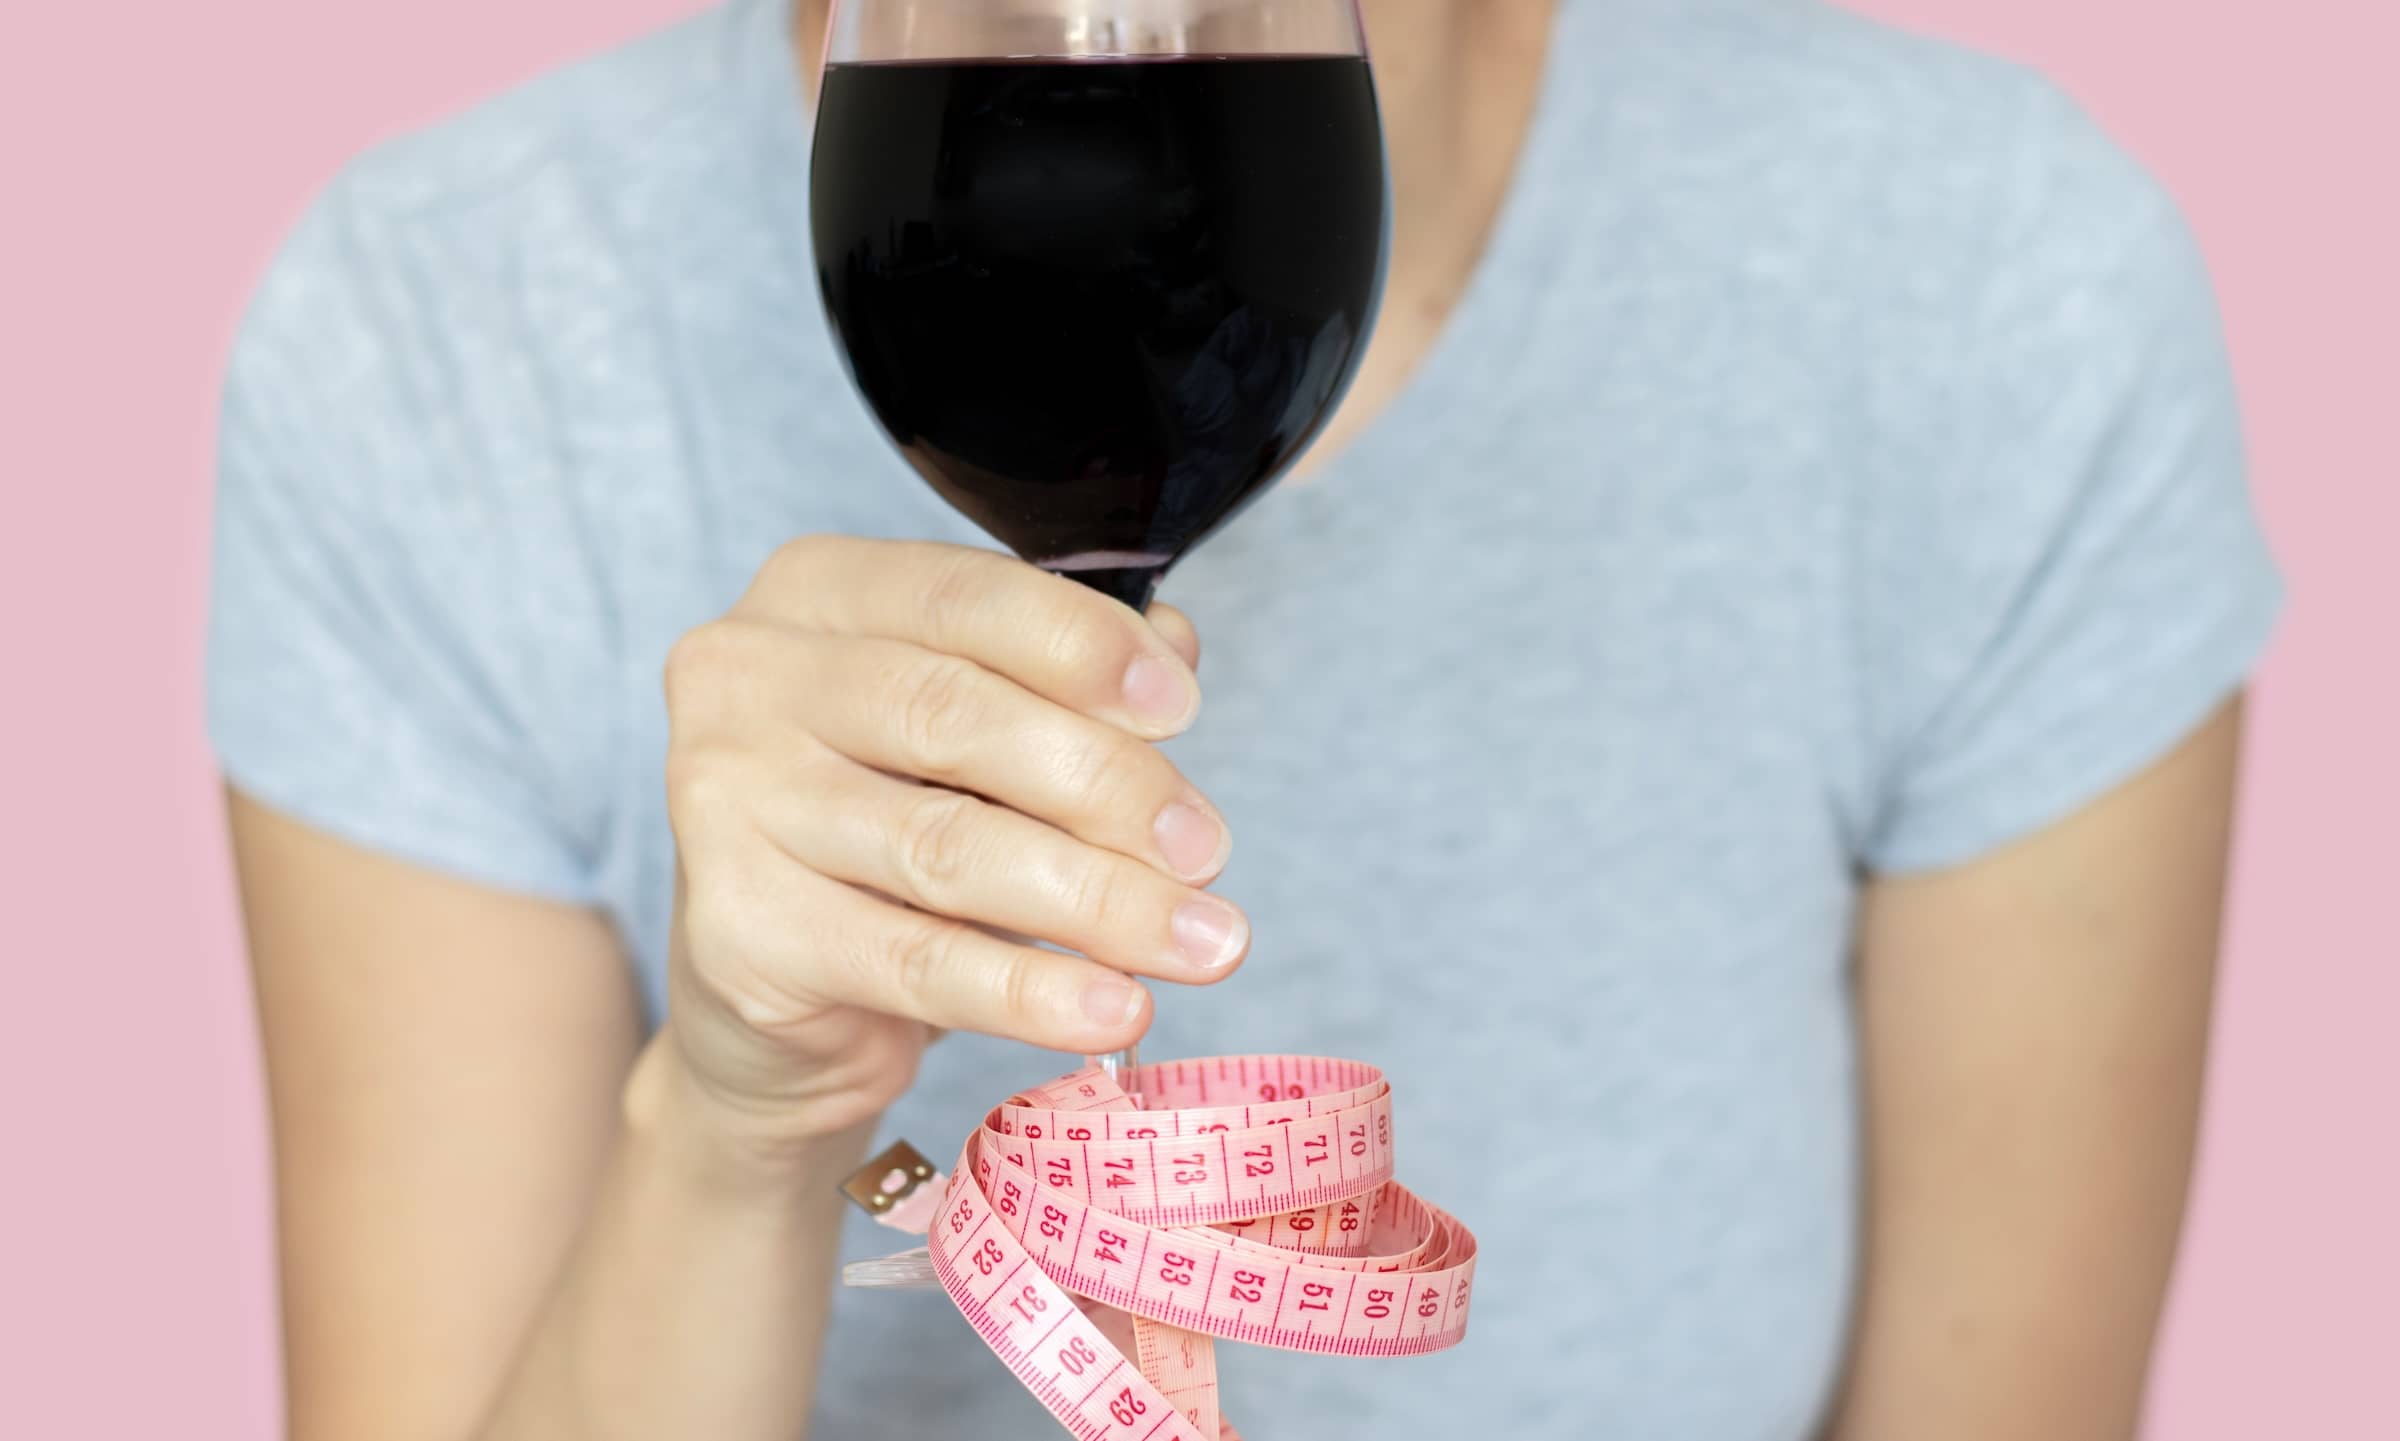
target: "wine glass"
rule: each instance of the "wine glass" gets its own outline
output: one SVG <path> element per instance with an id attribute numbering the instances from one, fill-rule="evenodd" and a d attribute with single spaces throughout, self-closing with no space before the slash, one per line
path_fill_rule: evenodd
<path id="1" fill-rule="evenodd" d="M 828 317 L 858 388 L 902 455 L 950 504 L 1025 559 L 1143 609 L 1172 564 L 1290 468 L 1335 412 L 1365 350 L 1379 302 L 1387 252 L 1387 180 L 1378 105 L 1355 0 L 836 0 L 817 115 L 811 184 L 814 251 Z"/>

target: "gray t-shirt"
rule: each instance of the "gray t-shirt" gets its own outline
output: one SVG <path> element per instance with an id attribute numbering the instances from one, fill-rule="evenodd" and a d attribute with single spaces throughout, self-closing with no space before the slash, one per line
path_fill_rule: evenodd
<path id="1" fill-rule="evenodd" d="M 2238 420 L 2208 285 L 2188 233 L 2163 193 L 2050 87 L 2023 72 L 1797 0 L 1564 0 L 1537 124 L 1480 277 L 1412 388 L 1326 473 L 1253 508 L 1168 583 L 1208 639 L 1205 717 L 1171 752 L 1231 817 L 1239 854 L 1223 885 L 1256 919 L 1255 959 L 1219 990 L 1163 993 L 1151 1057 L 1284 1050 L 1372 1059 L 1396 1078 L 1403 1175 L 1482 1235 L 1475 1329 L 1463 1349 L 1419 1362 L 1363 1363 L 1228 1348 L 1228 1411 L 1258 1436 L 1621 1437 L 1631 1441 L 1798 1441 L 1822 1410 L 1842 1351 L 1857 1252 L 1858 1080 L 1845 960 L 1860 876 L 1961 863 L 2061 817 L 2154 759 L 2244 681 L 2280 598 L 2246 498 Z M 661 659 L 677 634 L 725 609 L 778 541 L 809 531 L 977 540 L 891 453 L 839 369 L 814 291 L 805 224 L 806 124 L 778 0 L 743 0 L 368 155 L 329 187 L 266 278 L 236 348 L 224 421 L 210 723 L 231 779 L 262 801 L 370 846 L 499 887 L 593 904 L 615 921 L 652 1005 L 659 1005 L 674 861 L 662 800 Z M 832 1339 L 820 1437 L 1045 1436 L 1046 1421 L 936 1295 L 846 1294 Z M 939 1047 L 890 1127 L 946 1158 L 985 1105 L 1065 1060 L 963 1037 Z M 852 1254 L 893 1249 L 862 1225 Z"/>

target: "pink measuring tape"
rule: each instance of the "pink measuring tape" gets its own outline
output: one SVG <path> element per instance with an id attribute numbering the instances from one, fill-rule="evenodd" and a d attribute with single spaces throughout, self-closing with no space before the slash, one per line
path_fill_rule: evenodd
<path id="1" fill-rule="evenodd" d="M 1408 1356 L 1443 1349 L 1464 1338 L 1475 1260 L 1475 1240 L 1462 1224 L 1393 1181 L 1392 1100 L 1384 1075 L 1362 1062 L 1254 1055 L 1143 1066 L 1133 1078 L 1146 1110 L 1095 1066 L 1009 1099 L 968 1139 L 955 1172 L 944 1178 L 903 1144 L 877 1158 L 844 1189 L 893 1228 L 927 1234 L 932 1273 L 985 1343 L 1068 1431 L 1087 1441 L 1240 1441 L 1217 1409 L 1214 1343 L 1219 1338 L 1336 1356 Z"/>

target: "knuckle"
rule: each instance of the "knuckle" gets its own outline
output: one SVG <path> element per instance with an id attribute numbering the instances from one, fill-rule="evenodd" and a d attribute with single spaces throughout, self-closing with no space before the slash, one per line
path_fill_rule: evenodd
<path id="1" fill-rule="evenodd" d="M 684 735 L 705 727 L 721 727 L 755 709 L 761 701 L 782 686 L 781 673 L 803 657 L 789 646 L 791 633 L 775 625 L 728 616 L 709 622 L 681 635 L 670 648 L 662 668 L 662 685 L 672 735 Z"/>
<path id="2" fill-rule="evenodd" d="M 996 995 L 1003 1014 L 1021 1029 L 1028 1026 L 1042 1015 L 1040 973 L 1038 967 L 1040 953 L 1029 948 L 1019 948 L 997 967 L 994 979 Z"/>
<path id="3" fill-rule="evenodd" d="M 734 887 L 712 873 L 688 876 L 682 923 L 683 939 L 691 973 L 706 994 L 729 1001 L 747 989 L 740 983 L 748 945 L 744 908 Z"/>
<path id="4" fill-rule="evenodd" d="M 757 573 L 755 589 L 766 594 L 780 593 L 821 571 L 832 553 L 843 542 L 841 537 L 813 533 L 798 536 L 784 542 L 773 551 Z"/>
<path id="5" fill-rule="evenodd" d="M 1075 913 L 1102 932 L 1113 932 L 1129 920 L 1135 903 L 1135 897 L 1124 868 L 1099 855 L 1089 855 L 1078 864 L 1069 877 L 1067 898 Z"/>
<path id="6" fill-rule="evenodd" d="M 728 987 L 720 985 L 717 998 L 744 1027 L 753 1032 L 770 1036 L 791 1026 L 796 1018 L 796 1009 L 790 1002 L 752 987 L 739 985 Z"/>
<path id="7" fill-rule="evenodd" d="M 759 855 L 737 849 L 699 859 L 685 855 L 669 983 L 671 1008 L 680 1011 L 687 1001 L 697 1001 L 726 1016 L 751 1033 L 773 1037 L 806 1020 L 820 1005 L 817 973 L 805 948 L 794 948 L 789 930 L 777 923 L 775 909 L 762 904 L 762 897 L 782 881 Z"/>
<path id="8" fill-rule="evenodd" d="M 1111 733 L 1096 738 L 1077 752 L 1070 762 L 1069 788 L 1091 815 L 1130 812 L 1151 783 L 1155 752 L 1137 742 Z"/>
<path id="9" fill-rule="evenodd" d="M 670 713 L 686 713 L 696 708 L 720 685 L 731 665 L 732 638 L 723 622 L 712 622 L 684 633 L 672 645 L 664 663 L 662 679 Z"/>
<path id="10" fill-rule="evenodd" d="M 957 891 L 971 864 L 971 830 L 979 805 L 971 796 L 929 788 L 909 803 L 897 838 L 899 869 L 915 903 L 938 908 Z"/>
<path id="11" fill-rule="evenodd" d="M 938 638 L 956 636 L 965 629 L 964 622 L 977 609 L 990 603 L 992 557 L 967 548 L 943 549 L 932 561 L 919 593 L 926 636 Z"/>
<path id="12" fill-rule="evenodd" d="M 670 748 L 665 764 L 667 817 L 674 833 L 688 843 L 692 837 L 724 827 L 738 808 L 742 787 L 732 773 L 736 768 L 727 754 L 719 749 L 685 745 Z"/>
<path id="13" fill-rule="evenodd" d="M 691 951 L 689 968 L 699 994 L 712 1001 L 741 1012 L 756 999 L 756 993 L 747 983 L 746 970 L 734 959 L 739 953 L 718 936 L 705 933 L 696 917 L 690 924 L 693 928 L 689 940 Z"/>
<path id="14" fill-rule="evenodd" d="M 893 984 L 901 994 L 922 1004 L 932 998 L 950 970 L 949 963 L 958 943 L 957 924 L 932 917 L 913 917 L 901 923 L 898 932 L 891 940 L 889 962 L 893 969 Z"/>
<path id="15" fill-rule="evenodd" d="M 1055 615 L 1042 616 L 1035 632 L 1042 636 L 1044 661 L 1060 675 L 1103 677 L 1129 663 L 1137 646 L 1125 627 L 1071 593 L 1058 607 Z M 1094 602 L 1102 599 L 1094 593 L 1089 596 Z"/>
<path id="16" fill-rule="evenodd" d="M 966 738 L 975 733 L 979 709 L 977 668 L 954 656 L 936 655 L 912 664 L 900 682 L 900 722 L 902 739 L 925 777 L 939 780 L 954 773 Z"/>

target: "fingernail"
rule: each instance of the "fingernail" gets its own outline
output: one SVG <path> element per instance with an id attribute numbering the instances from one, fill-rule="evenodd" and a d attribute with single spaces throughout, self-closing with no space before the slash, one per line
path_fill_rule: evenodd
<path id="1" fill-rule="evenodd" d="M 1230 964 L 1240 952 L 1247 928 L 1246 921 L 1231 905 L 1213 898 L 1195 898 L 1178 907 L 1171 918 L 1171 930 L 1180 951 L 1191 964 L 1203 970 L 1218 970 Z"/>
<path id="2" fill-rule="evenodd" d="M 1223 827 L 1213 818 L 1193 806 L 1178 802 L 1165 808 L 1154 822 L 1154 838 L 1161 854 L 1175 874 L 1187 880 L 1196 880 L 1206 877 L 1218 868 L 1219 857 L 1226 839 Z"/>
<path id="3" fill-rule="evenodd" d="M 1123 678 L 1122 686 L 1125 704 L 1137 718 L 1156 726 L 1171 727 L 1186 720 L 1199 703 L 1196 688 L 1186 674 L 1172 661 L 1144 654 L 1130 664 Z"/>
<path id="4" fill-rule="evenodd" d="M 1142 1005 L 1143 993 L 1139 986 L 1120 977 L 1111 976 L 1092 981 L 1083 994 L 1082 1005 L 1092 1023 L 1111 1028 L 1117 1027 L 1135 1020 Z"/>

